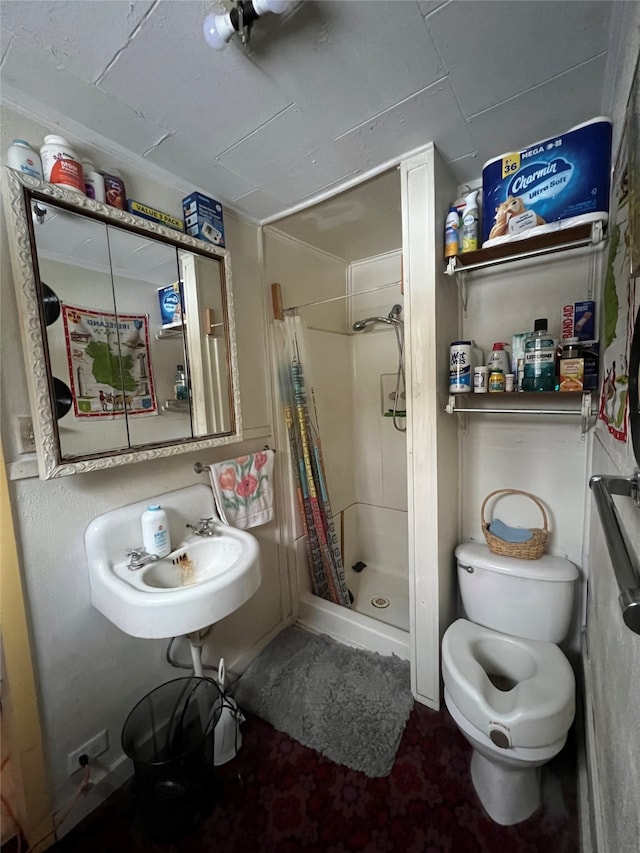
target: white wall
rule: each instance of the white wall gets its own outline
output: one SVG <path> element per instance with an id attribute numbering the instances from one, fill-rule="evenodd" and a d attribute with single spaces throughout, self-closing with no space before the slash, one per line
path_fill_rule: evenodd
<path id="1" fill-rule="evenodd" d="M 94 517 L 108 510 L 204 480 L 192 470 L 196 459 L 204 464 L 259 449 L 271 440 L 269 385 L 265 347 L 265 330 L 257 231 L 230 214 L 225 216 L 227 243 L 232 259 L 241 395 L 245 442 L 223 448 L 42 482 L 34 477 L 10 482 L 17 543 L 24 576 L 50 772 L 50 783 L 56 807 L 65 804 L 73 790 L 67 779 L 67 754 L 105 727 L 109 731 L 110 749 L 100 762 L 112 769 L 121 760 L 120 731 L 129 710 L 148 690 L 183 673 L 164 663 L 165 641 L 139 640 L 123 634 L 91 606 L 83 539 L 85 529 Z M 216 625 L 204 653 L 208 663 L 224 654 L 230 669 L 278 626 L 289 608 L 287 593 L 281 593 L 277 561 L 277 536 L 274 522 L 254 530 L 262 548 L 264 579 L 259 592 L 237 612 Z M 17 477 L 25 467 L 16 439 L 15 417 L 29 412 L 4 218 L 1 230 L 2 346 L 1 381 L 2 441 L 10 477 Z M 182 197 L 192 188 L 185 186 L 176 192 L 135 172 L 130 164 L 103 163 L 97 151 L 92 159 L 108 168 L 120 167 L 131 195 L 179 217 Z M 3 109 L 0 145 L 4 151 L 15 136 L 37 144 L 50 129 Z M 92 793 L 91 806 L 109 791 L 106 782 Z M 83 816 L 81 809 L 74 811 L 73 819 Z M 188 663 L 189 656 L 184 648 L 181 656 Z"/>
<path id="2" fill-rule="evenodd" d="M 395 379 L 398 367 L 398 349 L 395 331 L 391 326 L 377 324 L 364 331 L 352 335 L 353 359 L 353 385 L 352 412 L 354 433 L 357 438 L 357 445 L 353 460 L 356 501 L 406 511 L 407 504 L 406 433 L 395 430 L 392 418 L 383 416 L 382 377 L 385 376 L 385 388 L 395 388 Z M 351 295 L 351 322 L 373 316 L 386 317 L 394 304 L 405 305 L 400 286 L 401 273 L 401 251 L 351 264 L 349 284 Z M 385 394 L 385 411 L 392 405 Z M 398 421 L 400 426 L 406 427 L 406 418 Z M 374 293 L 366 293 L 369 289 L 384 288 Z M 399 408 L 406 408 L 405 401 L 399 404 Z"/>
<path id="3" fill-rule="evenodd" d="M 640 637 L 624 626 L 618 600 L 619 593 L 594 502 L 590 499 L 591 522 L 589 544 L 590 575 L 585 658 L 587 740 L 592 798 L 591 811 L 594 840 L 600 852 L 630 853 L 637 850 L 640 831 L 640 709 L 637 686 L 640 682 Z M 616 62 L 609 75 L 610 98 L 605 100 L 614 120 L 614 159 L 621 133 L 623 117 L 633 74 L 640 55 L 640 5 L 617 3 L 619 23 L 617 50 L 613 51 Z M 624 445 L 611 437 L 599 422 L 594 443 L 592 473 L 629 476 L 637 469 L 630 444 Z M 630 499 L 618 498 L 615 502 L 631 546 L 640 560 L 640 514 Z M 640 284 L 636 280 L 636 296 Z"/>
<path id="4" fill-rule="evenodd" d="M 507 488 L 527 491 L 541 500 L 549 516 L 550 537 L 546 552 L 567 558 L 578 566 L 584 579 L 583 541 L 590 441 L 582 438 L 580 418 L 530 415 L 469 415 L 466 427 L 461 430 L 461 486 L 462 538 L 483 542 L 480 509 L 485 496 L 497 489 Z M 550 333 L 559 340 L 562 305 L 597 296 L 588 297 L 588 289 L 599 290 L 599 277 L 591 274 L 595 259 L 590 248 L 471 273 L 469 277 L 467 315 L 462 322 L 462 338 L 472 338 L 485 354 L 485 363 L 495 341 L 511 342 L 512 334 L 532 330 L 535 318 L 548 318 Z M 506 497 L 486 508 L 487 521 L 494 515 L 511 525 L 542 527 L 541 513 L 532 502 L 520 497 Z M 566 404 L 559 399 L 528 400 L 529 395 L 512 393 L 506 401 L 504 393 L 496 403 L 502 405 L 532 405 L 557 408 Z M 568 645 L 578 651 L 584 587 L 582 582 L 576 592 L 576 605 Z M 470 395 L 469 405 L 478 401 L 477 395 Z M 573 407 L 579 411 L 579 393 Z M 489 395 L 480 402 L 491 402 Z M 598 268 L 602 253 L 597 254 Z"/>

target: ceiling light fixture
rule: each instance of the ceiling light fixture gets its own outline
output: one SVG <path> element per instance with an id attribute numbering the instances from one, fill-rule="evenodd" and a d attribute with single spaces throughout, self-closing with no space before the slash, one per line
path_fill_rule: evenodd
<path id="1" fill-rule="evenodd" d="M 250 40 L 251 29 L 255 20 L 267 12 L 278 14 L 284 13 L 289 5 L 289 0 L 236 0 L 236 4 L 227 14 L 208 14 L 204 22 L 204 36 L 209 46 L 217 50 L 222 50 L 235 32 L 241 33 L 242 44 L 247 45 Z"/>

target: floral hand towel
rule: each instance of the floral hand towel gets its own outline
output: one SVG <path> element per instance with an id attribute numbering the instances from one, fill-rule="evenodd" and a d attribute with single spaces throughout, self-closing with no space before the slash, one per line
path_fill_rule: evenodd
<path id="1" fill-rule="evenodd" d="M 270 449 L 211 465 L 210 470 L 211 483 L 219 516 L 224 523 L 242 529 L 258 526 L 272 520 L 274 512 L 273 503 L 273 473 L 274 451 Z"/>

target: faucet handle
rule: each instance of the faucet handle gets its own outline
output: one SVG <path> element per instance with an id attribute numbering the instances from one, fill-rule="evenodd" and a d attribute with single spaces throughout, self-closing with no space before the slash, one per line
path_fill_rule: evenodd
<path id="1" fill-rule="evenodd" d="M 126 551 L 125 556 L 130 557 L 137 559 L 141 557 L 146 552 L 144 548 L 136 547 L 132 547 Z"/>
<path id="2" fill-rule="evenodd" d="M 208 518 L 200 518 L 197 524 L 186 523 L 186 527 L 192 529 L 197 535 L 201 535 L 205 534 L 212 535 L 215 525 L 213 516 Z"/>

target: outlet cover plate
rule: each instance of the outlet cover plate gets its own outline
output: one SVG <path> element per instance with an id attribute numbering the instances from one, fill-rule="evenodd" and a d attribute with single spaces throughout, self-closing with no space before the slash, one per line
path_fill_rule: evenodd
<path id="1" fill-rule="evenodd" d="M 68 766 L 67 769 L 69 776 L 74 774 L 82 768 L 79 762 L 80 755 L 86 754 L 90 760 L 98 757 L 107 751 L 109 746 L 108 739 L 108 732 L 105 728 L 86 742 L 68 754 L 67 761 Z"/>

